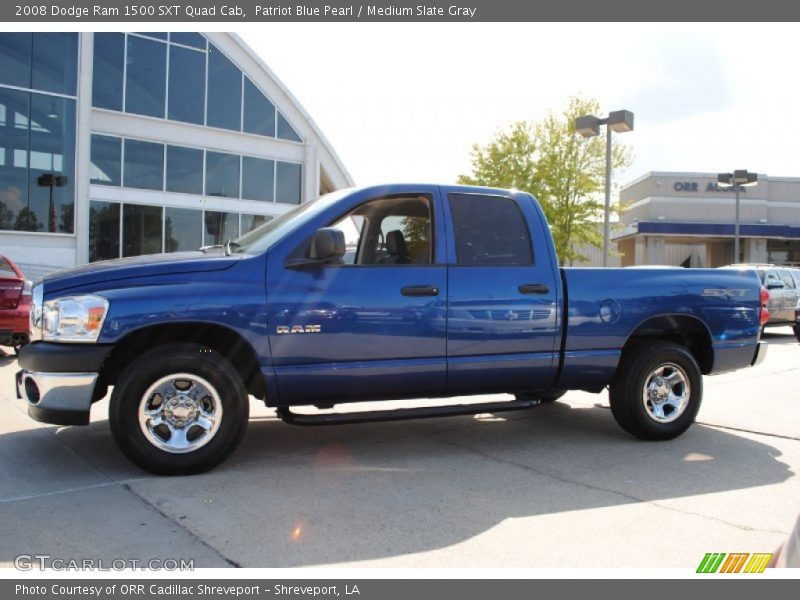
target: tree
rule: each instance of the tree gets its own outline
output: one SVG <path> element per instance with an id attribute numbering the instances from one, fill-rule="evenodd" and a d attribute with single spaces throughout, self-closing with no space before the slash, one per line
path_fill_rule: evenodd
<path id="1" fill-rule="evenodd" d="M 601 114 L 599 103 L 593 99 L 571 98 L 566 109 L 560 115 L 550 112 L 543 120 L 534 123 L 518 122 L 511 125 L 507 132 L 498 132 L 487 146 L 474 145 L 471 154 L 472 174 L 459 176 L 459 183 L 519 189 L 533 194 L 540 202 L 550 224 L 558 257 L 562 264 L 570 264 L 576 260 L 586 259 L 574 247 L 585 244 L 601 247 L 603 235 L 597 223 L 602 219 L 605 172 L 605 141 L 602 135 L 585 140 L 574 131 L 574 118 L 587 114 Z M 612 170 L 628 166 L 632 160 L 629 148 L 615 142 L 612 147 Z M 618 207 L 613 205 L 612 210 L 618 212 Z"/>

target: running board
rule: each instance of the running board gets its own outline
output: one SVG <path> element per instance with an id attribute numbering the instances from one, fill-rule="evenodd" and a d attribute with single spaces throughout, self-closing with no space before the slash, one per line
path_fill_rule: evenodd
<path id="1" fill-rule="evenodd" d="M 303 426 L 334 425 L 417 419 L 440 417 L 472 415 L 483 413 L 494 413 L 527 409 L 532 408 L 540 404 L 539 399 L 526 399 L 500 402 L 412 408 L 344 413 L 306 414 L 295 413 L 288 407 L 277 407 L 277 416 L 288 424 Z"/>

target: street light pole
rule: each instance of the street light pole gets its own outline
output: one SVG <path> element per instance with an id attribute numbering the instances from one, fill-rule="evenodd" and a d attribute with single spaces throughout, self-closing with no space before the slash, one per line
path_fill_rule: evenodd
<path id="1" fill-rule="evenodd" d="M 740 193 L 743 187 L 749 187 L 757 185 L 757 181 L 758 175 L 744 170 L 736 170 L 732 173 L 719 173 L 717 179 L 717 186 L 723 188 L 733 188 L 735 195 L 735 210 L 734 263 L 740 262 Z"/>
<path id="2" fill-rule="evenodd" d="M 622 110 L 610 112 L 607 118 L 602 119 L 592 115 L 587 115 L 576 118 L 574 123 L 576 132 L 585 138 L 593 137 L 599 135 L 599 125 L 606 125 L 605 190 L 603 242 L 603 267 L 608 267 L 610 235 L 610 208 L 611 186 L 612 144 L 612 130 L 619 133 L 632 131 L 634 115 L 631 111 Z"/>

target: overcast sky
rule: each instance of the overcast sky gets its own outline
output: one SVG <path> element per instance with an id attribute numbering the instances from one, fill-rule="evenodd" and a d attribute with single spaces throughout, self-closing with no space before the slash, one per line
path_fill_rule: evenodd
<path id="1" fill-rule="evenodd" d="M 800 26 L 793 24 L 394 24 L 354 23 L 346 24 L 258 24 L 238 31 L 294 94 L 325 133 L 358 185 L 389 181 L 451 181 L 468 170 L 471 144 L 487 142 L 495 131 L 518 119 L 540 119 L 549 110 L 562 110 L 569 95 L 595 96 L 606 110 L 628 109 L 635 113 L 635 131 L 622 135 L 633 148 L 635 161 L 631 168 L 614 176 L 617 183 L 626 183 L 649 171 L 715 172 L 743 168 L 771 175 L 800 176 L 800 76 L 797 65 L 800 54 Z"/>

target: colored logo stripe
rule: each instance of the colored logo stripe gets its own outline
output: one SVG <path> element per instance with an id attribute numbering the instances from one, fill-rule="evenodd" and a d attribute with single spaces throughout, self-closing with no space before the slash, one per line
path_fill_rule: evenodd
<path id="1" fill-rule="evenodd" d="M 757 553 L 753 554 L 745 553 L 706 553 L 696 571 L 698 573 L 738 573 L 742 572 L 747 573 L 763 573 L 772 557 L 773 553 Z"/>

